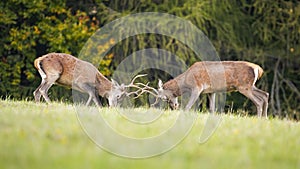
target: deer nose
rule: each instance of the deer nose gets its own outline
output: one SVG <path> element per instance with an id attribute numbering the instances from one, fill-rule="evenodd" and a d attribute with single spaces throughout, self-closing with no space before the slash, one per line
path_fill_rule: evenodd
<path id="1" fill-rule="evenodd" d="M 175 110 L 179 108 L 179 104 L 177 103 L 175 103 L 174 102 L 173 107 Z"/>

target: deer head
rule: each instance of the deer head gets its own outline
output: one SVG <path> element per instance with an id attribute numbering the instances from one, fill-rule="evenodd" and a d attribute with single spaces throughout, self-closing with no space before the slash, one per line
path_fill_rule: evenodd
<path id="1" fill-rule="evenodd" d="M 126 87 L 124 84 L 119 85 L 118 82 L 112 79 L 111 78 L 112 86 L 112 90 L 109 92 L 107 97 L 109 104 L 110 107 L 114 107 L 117 106 L 117 105 L 126 95 L 127 94 Z"/>
<path id="2" fill-rule="evenodd" d="M 153 104 L 150 105 L 152 106 L 156 105 L 160 99 L 164 101 L 168 102 L 170 107 L 175 110 L 179 108 L 178 97 L 173 94 L 174 93 L 169 90 L 163 88 L 164 85 L 162 81 L 159 78 L 158 87 L 157 89 L 156 89 L 147 85 L 150 83 L 145 84 L 137 83 L 142 86 L 144 87 L 140 89 L 143 91 L 139 93 L 141 94 L 146 92 L 152 95 L 157 98 Z"/>
<path id="3" fill-rule="evenodd" d="M 159 78 L 158 87 L 158 91 L 157 89 L 158 95 L 158 97 L 162 99 L 163 101 L 167 101 L 172 109 L 176 109 L 175 110 L 179 108 L 178 97 L 173 94 L 174 93 L 169 90 L 167 90 L 163 88 L 163 83 Z"/>
<path id="4" fill-rule="evenodd" d="M 138 95 L 134 97 L 137 98 L 142 95 L 143 88 L 141 87 L 137 84 L 135 84 L 135 81 L 136 79 L 147 75 L 148 74 L 142 74 L 134 77 L 131 82 L 127 85 L 123 84 L 119 85 L 118 82 L 112 79 L 111 78 L 112 85 L 112 89 L 108 94 L 107 98 L 111 107 L 113 107 L 117 106 L 118 103 L 127 96 L 128 97 L 132 95 Z M 132 92 L 128 92 L 129 87 L 130 88 L 135 88 L 139 90 L 137 90 Z M 138 83 L 141 84 L 143 83 Z"/>

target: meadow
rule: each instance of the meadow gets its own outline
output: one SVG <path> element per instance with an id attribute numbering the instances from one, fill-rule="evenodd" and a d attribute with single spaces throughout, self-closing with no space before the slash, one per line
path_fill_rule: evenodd
<path id="1" fill-rule="evenodd" d="M 196 121 L 191 131 L 184 140 L 179 143 L 176 147 L 166 153 L 149 158 L 139 159 L 133 159 L 116 156 L 98 147 L 86 134 L 81 126 L 76 112 L 74 106 L 67 104 L 54 102 L 50 104 L 41 103 L 37 104 L 30 101 L 22 101 L 0 100 L 0 168 L 7 169 L 33 169 L 37 168 L 50 169 L 111 168 L 141 168 L 145 169 L 160 168 L 170 168 L 174 169 L 193 168 L 222 168 L 226 169 L 231 168 L 270 168 L 274 169 L 291 168 L 300 168 L 300 123 L 288 120 L 272 119 L 267 120 L 254 117 L 244 117 L 230 114 L 222 115 L 222 120 L 218 128 L 208 141 L 202 144 L 198 142 L 199 138 L 209 114 L 200 112 L 197 115 Z M 151 129 L 143 127 L 139 129 L 133 128 L 113 109 L 103 108 L 98 112 L 103 114 L 106 119 L 129 134 L 136 134 L 142 137 L 148 133 L 155 133 L 169 124 L 175 115 L 167 109 L 160 118 L 162 121 L 153 125 Z"/>

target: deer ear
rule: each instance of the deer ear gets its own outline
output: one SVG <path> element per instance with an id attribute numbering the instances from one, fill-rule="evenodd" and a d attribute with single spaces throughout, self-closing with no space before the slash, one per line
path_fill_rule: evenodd
<path id="1" fill-rule="evenodd" d="M 124 83 L 123 82 L 120 86 L 121 90 L 125 91 L 126 88 Z"/>
<path id="2" fill-rule="evenodd" d="M 113 79 L 111 79 L 113 86 L 115 87 L 119 86 L 118 82 Z"/>
<path id="3" fill-rule="evenodd" d="M 161 79 L 159 79 L 158 85 L 158 89 L 161 90 L 163 89 L 163 83 Z"/>

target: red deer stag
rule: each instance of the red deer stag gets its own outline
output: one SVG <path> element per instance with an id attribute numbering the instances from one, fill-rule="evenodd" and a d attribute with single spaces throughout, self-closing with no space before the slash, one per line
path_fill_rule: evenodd
<path id="1" fill-rule="evenodd" d="M 141 89 L 140 87 L 134 84 L 134 80 L 139 77 L 146 76 L 144 75 L 138 75 L 133 79 L 129 85 L 119 84 L 115 80 L 110 81 L 97 70 L 97 68 L 90 63 L 79 59 L 71 55 L 62 53 L 50 53 L 38 58 L 34 60 L 34 65 L 38 71 L 42 78 L 41 84 L 37 88 L 34 92 L 35 101 L 39 102 L 42 95 L 46 102 L 51 102 L 47 94 L 50 87 L 54 84 L 70 87 L 81 92 L 86 93 L 89 95 L 86 105 L 90 104 L 92 99 L 96 105 L 101 106 L 99 99 L 97 95 L 107 98 L 109 102 L 109 106 L 116 106 L 118 102 L 126 95 L 137 94 Z M 125 89 L 131 87 L 138 88 L 138 91 L 127 93 Z"/>
<path id="2" fill-rule="evenodd" d="M 263 73 L 263 69 L 259 66 L 255 64 L 249 62 L 241 61 L 224 61 L 220 62 L 208 61 L 202 62 L 197 62 L 192 65 L 188 70 L 171 80 L 170 80 L 164 84 L 159 79 L 158 89 L 155 89 L 146 85 L 144 85 L 147 89 L 143 91 L 152 94 L 158 98 L 160 98 L 169 102 L 171 107 L 176 109 L 179 105 L 178 102 L 177 97 L 182 95 L 182 93 L 187 91 L 191 93 L 190 99 L 185 108 L 186 110 L 190 109 L 198 98 L 201 93 L 207 93 L 211 94 L 210 99 L 210 108 L 213 112 L 214 105 L 214 101 L 215 93 L 225 91 L 229 92 L 234 91 L 238 91 L 245 96 L 251 100 L 255 105 L 257 109 L 257 114 L 260 118 L 263 112 L 266 117 L 267 117 L 268 100 L 269 94 L 266 92 L 259 89 L 255 86 L 256 81 L 261 78 Z"/>

